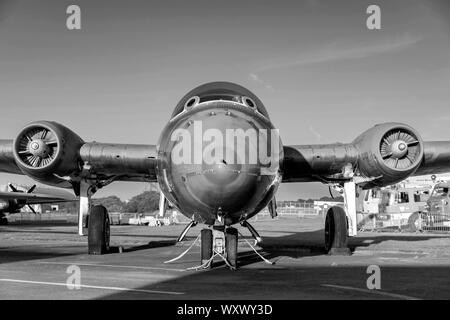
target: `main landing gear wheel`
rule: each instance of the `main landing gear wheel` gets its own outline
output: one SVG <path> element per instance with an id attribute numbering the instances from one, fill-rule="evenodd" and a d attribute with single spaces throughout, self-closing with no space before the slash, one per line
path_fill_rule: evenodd
<path id="1" fill-rule="evenodd" d="M 225 234 L 225 240 L 226 256 L 227 260 L 232 267 L 237 268 L 237 263 L 238 241 L 238 233 L 237 229 L 230 227 L 226 229 Z"/>
<path id="2" fill-rule="evenodd" d="M 6 216 L 2 213 L 0 213 L 0 225 L 8 225 L 8 221 Z"/>
<path id="3" fill-rule="evenodd" d="M 349 255 L 350 253 L 347 242 L 347 219 L 346 214 L 343 208 L 339 207 L 333 207 L 328 210 L 326 217 L 325 226 L 325 251 L 330 254 L 335 255 Z"/>
<path id="4" fill-rule="evenodd" d="M 107 210 L 104 206 L 99 205 L 92 207 L 89 215 L 88 232 L 88 253 L 94 255 L 99 255 L 107 253 L 109 251 L 110 243 L 110 223 L 109 216 Z"/>
<path id="5" fill-rule="evenodd" d="M 213 254 L 213 235 L 212 230 L 208 229 L 202 229 L 201 232 L 201 262 L 202 266 L 204 264 L 212 258 Z M 210 262 L 209 267 L 213 266 Z"/>

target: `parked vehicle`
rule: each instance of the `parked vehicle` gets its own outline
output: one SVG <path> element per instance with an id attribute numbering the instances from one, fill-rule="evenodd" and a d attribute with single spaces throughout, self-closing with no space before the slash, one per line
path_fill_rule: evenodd
<path id="1" fill-rule="evenodd" d="M 365 194 L 360 212 L 361 213 L 360 220 L 361 228 L 365 228 L 365 225 L 369 225 L 373 229 L 389 227 L 394 227 L 398 229 L 408 228 L 413 230 L 417 230 L 417 220 L 421 217 L 420 214 L 425 212 L 426 204 L 431 192 L 429 187 L 407 187 L 393 186 L 388 188 L 368 190 Z"/>
<path id="2" fill-rule="evenodd" d="M 449 195 L 450 186 L 450 182 L 442 182 L 436 184 L 433 188 L 424 210 L 411 217 L 412 222 L 414 225 L 415 230 L 431 229 L 436 230 L 442 229 L 448 231 L 450 227 L 450 193 Z"/>

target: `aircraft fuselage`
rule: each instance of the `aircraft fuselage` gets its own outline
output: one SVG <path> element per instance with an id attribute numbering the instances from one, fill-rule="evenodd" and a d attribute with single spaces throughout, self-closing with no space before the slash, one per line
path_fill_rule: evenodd
<path id="1" fill-rule="evenodd" d="M 282 172 L 283 147 L 277 131 L 267 116 L 260 112 L 255 98 L 246 96 L 239 92 L 232 91 L 226 94 L 205 94 L 200 90 L 185 101 L 185 107 L 179 113 L 174 115 L 162 132 L 158 145 L 157 162 L 157 176 L 162 191 L 167 199 L 185 215 L 199 222 L 212 225 L 217 221 L 226 225 L 231 225 L 250 218 L 264 208 L 273 197 L 281 180 Z"/>

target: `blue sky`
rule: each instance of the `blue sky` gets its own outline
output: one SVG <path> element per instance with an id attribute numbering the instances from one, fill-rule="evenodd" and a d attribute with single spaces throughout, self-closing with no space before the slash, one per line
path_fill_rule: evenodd
<path id="1" fill-rule="evenodd" d="M 450 6 L 448 1 L 363 1 L 275 1 L 259 0 L 237 1 L 99 1 L 0 1 L 0 138 L 12 138 L 27 123 L 39 119 L 54 120 L 67 125 L 87 141 L 155 144 L 178 99 L 195 86 L 205 82 L 221 80 L 236 82 L 248 88 L 261 98 L 280 132 L 284 144 L 306 144 L 348 142 L 369 127 L 379 122 L 398 121 L 407 123 L 417 128 L 425 140 L 450 140 L 448 125 L 450 118 Z M 278 199 L 308 198 L 327 194 L 327 189 L 319 183 L 282 185 Z M 116 183 L 101 191 L 98 195 L 116 194 L 125 199 L 143 190 L 146 185 Z M 66 7 L 70 4 L 79 4 L 82 11 L 82 31 L 68 31 L 65 25 Z M 368 4 L 378 4 L 381 8 L 381 30 L 368 30 L 365 23 Z M 0 184 L 8 181 L 31 182 L 27 178 L 0 174 Z"/>

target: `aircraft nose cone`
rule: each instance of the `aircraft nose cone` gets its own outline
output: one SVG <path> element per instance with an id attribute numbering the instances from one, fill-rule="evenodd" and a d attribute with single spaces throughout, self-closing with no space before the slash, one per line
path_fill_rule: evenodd
<path id="1" fill-rule="evenodd" d="M 214 101 L 194 108 L 169 123 L 160 139 L 158 157 L 158 180 L 166 197 L 178 207 L 182 207 L 185 213 L 198 217 L 212 224 L 219 210 L 229 221 L 235 222 L 243 215 L 254 213 L 274 183 L 276 175 L 267 174 L 263 169 L 269 166 L 267 159 L 271 162 L 272 143 L 282 151 L 281 143 L 271 141 L 273 125 L 253 109 L 229 101 Z"/>
<path id="2" fill-rule="evenodd" d="M 405 141 L 401 140 L 396 140 L 398 141 L 393 142 L 391 146 L 391 148 L 392 156 L 395 158 L 400 158 L 404 157 L 407 153 L 408 151 L 408 147 Z"/>
<path id="3" fill-rule="evenodd" d="M 29 147 L 29 151 L 33 156 L 37 156 L 43 158 L 47 157 L 47 154 L 48 156 L 50 150 L 46 143 L 43 140 L 37 139 L 30 142 Z"/>
<path id="4" fill-rule="evenodd" d="M 32 142 L 30 146 L 32 150 L 38 150 L 39 148 L 39 143 L 37 142 Z"/>

